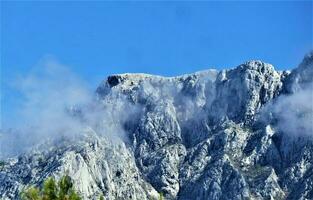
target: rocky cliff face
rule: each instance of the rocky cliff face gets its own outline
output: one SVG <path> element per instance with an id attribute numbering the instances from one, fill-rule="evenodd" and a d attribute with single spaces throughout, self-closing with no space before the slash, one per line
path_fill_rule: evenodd
<path id="1" fill-rule="evenodd" d="M 98 134 L 102 127 L 86 127 L 77 139 L 61 139 L 57 142 L 46 143 L 23 155 L 5 161 L 0 168 L 0 196 L 4 199 L 17 199 L 19 191 L 29 184 L 40 185 L 47 176 L 59 177 L 66 172 L 73 177 L 78 190 L 85 199 L 95 199 L 102 193 L 106 199 L 157 199 L 160 191 L 168 199 L 313 199 L 313 93 L 313 53 L 309 53 L 297 68 L 290 72 L 278 72 L 269 64 L 258 61 L 251 61 L 232 69 L 219 71 L 211 70 L 170 78 L 141 74 L 125 74 L 109 76 L 96 90 L 97 100 L 101 105 L 114 104 L 112 112 L 121 112 L 119 116 L 128 115 L 122 120 L 113 121 L 112 123 L 121 123 L 123 135 L 122 141 L 112 141 L 109 136 L 113 133 Z M 286 121 L 282 113 L 292 107 L 300 118 L 298 129 L 283 129 L 281 125 Z M 305 100 L 297 104 L 286 104 L 285 98 L 289 99 L 300 93 L 306 93 Z M 125 109 L 120 109 L 120 103 L 130 105 Z M 303 103 L 306 107 L 304 111 L 298 109 Z M 126 109 L 130 107 L 136 108 L 136 112 Z M 287 106 L 279 110 L 276 105 Z M 100 119 L 98 124 L 104 123 Z"/>

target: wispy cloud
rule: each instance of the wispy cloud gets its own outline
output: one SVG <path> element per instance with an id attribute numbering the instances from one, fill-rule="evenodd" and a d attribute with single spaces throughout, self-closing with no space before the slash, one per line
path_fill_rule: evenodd
<path id="1" fill-rule="evenodd" d="M 54 58 L 44 59 L 25 76 L 21 76 L 14 80 L 14 85 L 21 95 L 22 100 L 18 107 L 14 126 L 12 130 L 5 130 L 0 137 L 0 157 L 11 156 L 22 152 L 35 145 L 47 140 L 52 140 L 67 137 L 74 138 L 82 133 L 86 127 L 91 127 L 97 132 L 106 136 L 113 141 L 120 140 L 126 140 L 124 125 L 129 116 L 134 114 L 138 109 L 122 96 L 117 97 L 116 101 L 98 101 L 93 90 L 90 89 L 86 83 L 67 67 L 57 62 Z"/>
<path id="2" fill-rule="evenodd" d="M 313 135 L 313 82 L 298 90 L 291 94 L 279 96 L 276 100 L 264 108 L 263 112 L 264 116 L 270 117 L 276 121 L 277 128 L 281 131 L 287 134 L 292 135 L 298 136 L 309 135 Z"/>

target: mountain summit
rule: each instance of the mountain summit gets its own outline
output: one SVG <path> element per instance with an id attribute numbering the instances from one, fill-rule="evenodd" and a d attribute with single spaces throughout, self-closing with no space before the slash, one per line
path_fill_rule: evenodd
<path id="1" fill-rule="evenodd" d="M 67 173 L 72 177 L 80 194 L 86 199 L 95 199 L 102 193 L 106 199 L 157 199 L 160 192 L 167 199 L 189 200 L 194 199 L 226 200 L 233 199 L 313 199 L 313 52 L 310 52 L 296 69 L 289 71 L 276 71 L 272 65 L 257 60 L 250 61 L 228 70 L 209 70 L 176 77 L 165 77 L 143 74 L 125 74 L 111 75 L 97 87 L 95 100 L 105 112 L 99 114 L 96 125 L 86 127 L 78 137 L 73 139 L 63 139 L 45 144 L 15 158 L 5 160 L 0 167 L 0 199 L 18 199 L 20 191 L 28 184 L 40 185 L 49 175 L 58 178 Z M 87 108 L 75 112 L 83 119 Z"/>

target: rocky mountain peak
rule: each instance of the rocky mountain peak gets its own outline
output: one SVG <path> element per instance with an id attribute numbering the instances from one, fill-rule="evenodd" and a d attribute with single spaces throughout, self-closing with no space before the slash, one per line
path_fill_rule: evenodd
<path id="1" fill-rule="evenodd" d="M 213 117 L 217 116 L 221 118 L 227 117 L 232 120 L 239 122 L 241 121 L 250 122 L 262 106 L 274 98 L 280 93 L 282 86 L 281 73 L 277 72 L 272 65 L 264 63 L 260 61 L 249 61 L 233 69 L 228 70 L 224 70 L 220 72 L 216 81 L 216 92 L 217 96 L 213 108 L 212 106 Z"/>
<path id="2" fill-rule="evenodd" d="M 0 198 L 5 199 L 18 199 L 18 193 L 29 184 L 40 185 L 45 177 L 52 176 L 59 177 L 66 172 L 75 179 L 77 189 L 85 199 L 96 199 L 100 194 L 104 194 L 105 199 L 156 199 L 161 191 L 166 199 L 177 199 L 181 200 L 198 199 L 313 199 L 313 134 L 301 135 L 300 131 L 287 132 L 279 126 L 279 115 L 260 122 L 262 115 L 266 110 L 270 114 L 275 111 L 275 105 L 286 98 L 296 94 L 312 81 L 312 53 L 310 53 L 299 66 L 290 73 L 276 71 L 272 65 L 258 61 L 249 61 L 234 68 L 219 71 L 210 70 L 174 77 L 165 77 L 143 74 L 124 74 L 112 75 L 102 82 L 96 91 L 98 104 L 104 107 L 111 105 L 112 110 L 103 113 L 104 116 L 114 112 L 116 118 L 105 118 L 108 122 L 101 120 L 103 116 L 98 114 L 100 126 L 87 128 L 78 140 L 61 140 L 55 145 L 46 145 L 46 151 L 37 150 L 21 155 L 13 161 L 7 160 L 0 168 Z M 108 138 L 119 131 L 123 132 L 123 138 L 120 143 Z M 298 113 L 294 116 L 313 116 L 313 109 L 306 105 L 306 113 Z M 299 104 L 287 104 L 291 111 L 296 110 Z M 112 129 L 100 129 L 104 126 L 119 127 Z M 111 133 L 101 133 L 107 130 Z M 304 92 L 313 92 L 305 89 Z"/>
<path id="3" fill-rule="evenodd" d="M 291 71 L 290 75 L 286 78 L 285 85 L 285 89 L 287 93 L 293 93 L 299 90 L 300 89 L 307 88 L 309 87 L 312 91 L 313 85 L 312 87 L 313 77 L 313 51 L 312 51 L 307 54 L 299 65 L 298 67 Z"/>

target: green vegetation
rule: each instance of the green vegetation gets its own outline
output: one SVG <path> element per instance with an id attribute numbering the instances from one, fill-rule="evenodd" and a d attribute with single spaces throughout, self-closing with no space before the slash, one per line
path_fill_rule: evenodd
<path id="1" fill-rule="evenodd" d="M 163 200 L 164 198 L 163 197 L 163 193 L 161 193 L 163 192 L 159 193 L 159 199 L 157 200 Z"/>
<path id="2" fill-rule="evenodd" d="M 42 188 L 41 189 L 34 187 L 30 187 L 21 193 L 21 199 L 24 200 L 80 200 L 82 199 L 76 192 L 73 187 L 73 183 L 71 178 L 67 175 L 65 175 L 59 180 L 58 185 L 55 180 L 55 179 L 51 177 L 45 180 Z"/>

